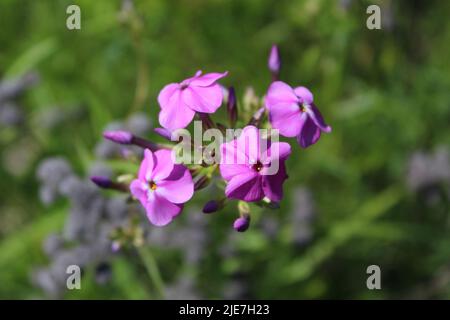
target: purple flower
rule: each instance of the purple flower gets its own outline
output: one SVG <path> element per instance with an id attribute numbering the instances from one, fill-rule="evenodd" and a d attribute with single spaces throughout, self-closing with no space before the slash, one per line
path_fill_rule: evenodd
<path id="1" fill-rule="evenodd" d="M 221 158 L 220 171 L 223 178 L 228 182 L 225 192 L 228 198 L 238 199 L 250 202 L 262 200 L 265 196 L 273 201 L 281 201 L 283 194 L 282 186 L 287 176 L 284 162 L 290 154 L 291 150 L 290 145 L 284 142 L 272 142 L 261 137 L 257 128 L 253 126 L 247 126 L 243 130 L 241 135 L 236 139 L 221 145 Z"/>
<path id="2" fill-rule="evenodd" d="M 327 133 L 331 132 L 331 127 L 325 124 L 323 117 L 313 102 L 313 94 L 305 87 L 298 87 L 294 89 L 285 83 L 277 80 L 270 85 L 265 101 L 269 112 L 269 119 L 273 128 L 278 129 L 281 135 L 288 137 L 296 137 L 300 146 L 304 148 L 316 143 L 319 139 L 322 131 Z"/>
<path id="3" fill-rule="evenodd" d="M 172 157 L 172 151 L 164 149 L 153 152 L 146 148 L 144 155 L 138 174 L 138 178 L 132 181 L 130 188 L 132 195 L 139 200 L 147 212 L 147 215 L 151 223 L 157 226 L 164 226 L 171 222 L 173 218 L 180 214 L 184 203 L 192 198 L 194 190 L 194 186 L 190 172 L 184 165 L 174 164 Z"/>
<path id="4" fill-rule="evenodd" d="M 202 75 L 202 71 L 197 71 L 194 77 L 186 79 L 180 83 L 172 83 L 164 87 L 157 98 L 161 108 L 159 115 L 159 121 L 162 126 L 167 129 L 172 130 L 184 128 L 191 122 L 196 112 L 205 113 L 213 113 L 222 105 L 223 94 L 221 86 L 216 81 L 227 75 L 227 72 L 221 73 L 210 73 Z"/>
<path id="5" fill-rule="evenodd" d="M 145 139 L 134 135 L 131 132 L 122 130 L 111 130 L 113 131 L 108 130 L 103 133 L 104 138 L 116 143 L 120 144 L 129 145 L 131 144 L 139 146 L 143 148 L 147 148 L 153 151 L 155 151 L 160 148 L 160 146 Z"/>

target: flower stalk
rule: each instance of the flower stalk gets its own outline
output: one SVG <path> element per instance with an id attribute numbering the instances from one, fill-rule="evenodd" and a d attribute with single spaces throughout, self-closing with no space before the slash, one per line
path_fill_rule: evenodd
<path id="1" fill-rule="evenodd" d="M 165 296 L 164 287 L 164 283 L 157 264 L 156 260 L 148 247 L 141 246 L 137 248 L 138 253 L 144 265 L 148 275 L 154 287 L 157 299 L 163 300 Z"/>

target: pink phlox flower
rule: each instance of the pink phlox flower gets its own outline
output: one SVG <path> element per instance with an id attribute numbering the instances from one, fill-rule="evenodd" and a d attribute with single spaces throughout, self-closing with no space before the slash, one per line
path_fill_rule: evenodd
<path id="1" fill-rule="evenodd" d="M 258 129 L 254 126 L 246 126 L 239 137 L 221 145 L 220 173 L 227 182 L 225 193 L 228 198 L 244 200 L 249 202 L 262 200 L 265 196 L 273 201 L 277 202 L 281 200 L 283 196 L 283 191 L 282 186 L 287 177 L 285 165 L 285 161 L 289 156 L 291 152 L 290 144 L 283 142 L 273 142 L 269 139 L 262 137 Z"/>
<path id="2" fill-rule="evenodd" d="M 269 120 L 273 128 L 278 129 L 281 135 L 288 137 L 296 137 L 300 146 L 304 148 L 316 143 L 319 139 L 322 132 L 330 133 L 332 129 L 325 122 L 320 112 L 313 102 L 313 94 L 305 87 L 297 87 L 294 89 L 282 81 L 274 81 L 271 85 L 268 90 L 265 100 L 267 108 L 269 112 Z"/>
<path id="3" fill-rule="evenodd" d="M 220 79 L 226 76 L 228 72 L 220 73 L 208 73 L 202 75 L 202 71 L 198 71 L 194 76 L 185 80 L 180 83 L 172 83 L 165 86 L 159 94 L 158 101 L 161 108 L 159 115 L 159 122 L 163 127 L 172 131 L 177 129 L 184 128 L 191 122 L 196 112 L 205 113 L 213 113 L 222 105 L 223 96 L 222 87 L 216 82 Z"/>
<path id="4" fill-rule="evenodd" d="M 159 226 L 164 226 L 171 222 L 176 216 L 180 214 L 184 203 L 192 198 L 194 191 L 194 184 L 189 170 L 183 165 L 174 163 L 171 150 L 163 149 L 153 152 L 146 148 L 144 154 L 144 158 L 141 163 L 137 179 L 133 180 L 130 185 L 130 189 L 133 196 L 138 199 L 147 212 L 147 216 L 152 224 Z"/>

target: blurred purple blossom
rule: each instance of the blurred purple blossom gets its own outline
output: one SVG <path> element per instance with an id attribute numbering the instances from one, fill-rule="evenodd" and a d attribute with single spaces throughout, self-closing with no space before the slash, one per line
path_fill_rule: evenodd
<path id="1" fill-rule="evenodd" d="M 293 236 L 293 242 L 297 245 L 302 246 L 308 243 L 311 239 L 313 235 L 313 231 L 312 224 L 314 220 L 315 216 L 315 210 L 314 205 L 313 196 L 311 191 L 304 187 L 300 187 L 293 191 L 293 202 L 291 216 L 291 221 Z"/>
<path id="2" fill-rule="evenodd" d="M 442 183 L 450 183 L 450 153 L 447 147 L 442 146 L 436 149 L 434 152 L 428 153 L 421 151 L 417 151 L 412 154 L 408 161 L 407 168 L 406 183 L 409 189 L 414 192 L 417 192 L 425 188 Z"/>

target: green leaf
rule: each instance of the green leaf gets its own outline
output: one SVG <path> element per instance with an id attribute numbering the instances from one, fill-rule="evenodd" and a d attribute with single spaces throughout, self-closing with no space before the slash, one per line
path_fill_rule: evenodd
<path id="1" fill-rule="evenodd" d="M 41 62 L 55 52 L 57 48 L 57 41 L 53 38 L 48 38 L 33 45 L 15 60 L 7 70 L 5 73 L 6 78 L 19 76 L 30 70 L 34 68 Z"/>

